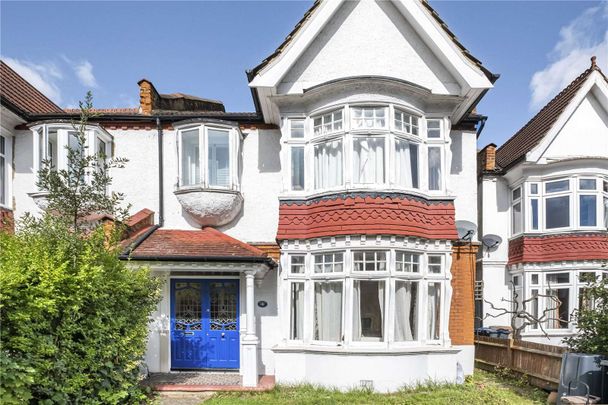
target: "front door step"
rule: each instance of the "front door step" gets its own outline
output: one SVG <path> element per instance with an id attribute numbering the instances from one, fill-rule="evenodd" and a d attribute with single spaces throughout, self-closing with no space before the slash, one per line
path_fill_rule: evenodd
<path id="1" fill-rule="evenodd" d="M 257 387 L 243 387 L 241 381 L 241 376 L 236 373 L 194 372 L 172 372 L 170 373 L 151 373 L 144 383 L 155 391 L 160 392 L 179 392 L 184 393 L 224 391 L 268 391 L 273 389 L 275 385 L 275 380 L 274 376 L 260 376 L 259 382 Z"/>

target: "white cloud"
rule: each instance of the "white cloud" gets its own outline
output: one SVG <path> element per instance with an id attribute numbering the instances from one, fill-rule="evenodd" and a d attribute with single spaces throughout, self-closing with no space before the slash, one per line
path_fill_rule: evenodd
<path id="1" fill-rule="evenodd" d="M 82 85 L 93 88 L 99 87 L 98 86 L 96 79 L 93 73 L 93 66 L 90 62 L 85 60 L 72 66 L 78 78 Z"/>
<path id="2" fill-rule="evenodd" d="M 54 63 L 50 62 L 38 64 L 28 61 L 7 57 L 2 57 L 3 61 L 6 63 L 21 76 L 45 95 L 57 104 L 61 104 L 62 95 L 57 82 L 63 78 L 62 72 Z"/>
<path id="3" fill-rule="evenodd" d="M 531 109 L 536 109 L 543 105 L 565 87 L 581 73 L 590 66 L 590 57 L 594 55 L 598 57 L 597 63 L 604 71 L 608 71 L 608 27 L 608 2 L 602 5 L 589 8 L 567 25 L 560 29 L 560 38 L 549 56 L 550 62 L 544 69 L 534 73 L 530 83 L 530 88 L 532 92 L 530 104 Z"/>

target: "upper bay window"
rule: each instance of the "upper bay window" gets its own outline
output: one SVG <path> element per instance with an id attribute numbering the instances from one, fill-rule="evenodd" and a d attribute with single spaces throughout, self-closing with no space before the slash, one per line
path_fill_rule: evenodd
<path id="1" fill-rule="evenodd" d="M 511 202 L 512 234 L 516 235 L 523 232 L 530 232 L 545 231 L 543 232 L 594 229 L 606 229 L 608 225 L 608 192 L 603 190 L 603 185 L 608 181 L 600 176 L 574 176 L 574 177 L 528 182 L 511 190 Z"/>
<path id="2" fill-rule="evenodd" d="M 237 187 L 237 168 L 235 156 L 235 151 L 237 147 L 237 129 L 219 126 L 198 125 L 193 127 L 186 127 L 178 130 L 179 157 L 180 161 L 180 178 L 179 183 L 180 187 L 196 187 L 226 189 L 233 189 Z"/>
<path id="3" fill-rule="evenodd" d="M 97 171 L 103 169 L 105 164 L 112 153 L 112 136 L 105 131 L 101 127 L 91 126 L 86 128 L 83 135 L 79 134 L 78 129 L 69 124 L 47 124 L 38 126 L 32 128 L 34 136 L 34 168 L 36 172 L 47 166 L 52 170 L 71 170 L 72 160 L 76 154 L 97 155 L 96 164 Z"/>
<path id="4" fill-rule="evenodd" d="M 425 119 L 422 115 L 389 105 L 348 105 L 306 118 L 297 116 L 285 118 L 283 122 L 283 137 L 286 151 L 284 157 L 287 170 L 284 187 L 292 192 L 322 192 L 345 188 L 398 189 L 427 191 L 433 194 L 441 193 L 446 187 L 444 163 L 446 145 L 443 118 Z"/>

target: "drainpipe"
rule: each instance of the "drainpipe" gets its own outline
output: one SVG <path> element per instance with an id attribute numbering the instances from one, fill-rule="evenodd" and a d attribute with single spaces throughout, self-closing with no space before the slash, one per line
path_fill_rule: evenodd
<path id="1" fill-rule="evenodd" d="M 481 118 L 476 134 L 476 136 L 478 139 L 485 126 L 486 120 L 487 122 L 487 116 L 486 118 L 485 116 Z"/>
<path id="2" fill-rule="evenodd" d="M 161 122 L 160 117 L 156 116 L 156 120 L 158 136 L 158 152 L 159 180 L 158 184 L 159 200 L 159 227 L 163 227 L 164 223 L 164 214 L 163 181 L 164 176 L 163 159 L 163 131 Z"/>

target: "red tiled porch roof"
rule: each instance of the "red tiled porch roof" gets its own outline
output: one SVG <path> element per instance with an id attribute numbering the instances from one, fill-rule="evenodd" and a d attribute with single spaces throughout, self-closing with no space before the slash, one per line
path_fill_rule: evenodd
<path id="1" fill-rule="evenodd" d="M 272 261 L 265 252 L 255 247 L 231 237 L 211 227 L 207 227 L 200 230 L 183 230 L 157 229 L 132 249 L 130 259 L 141 260 L 150 260 L 211 261 L 242 261 L 267 262 Z"/>

